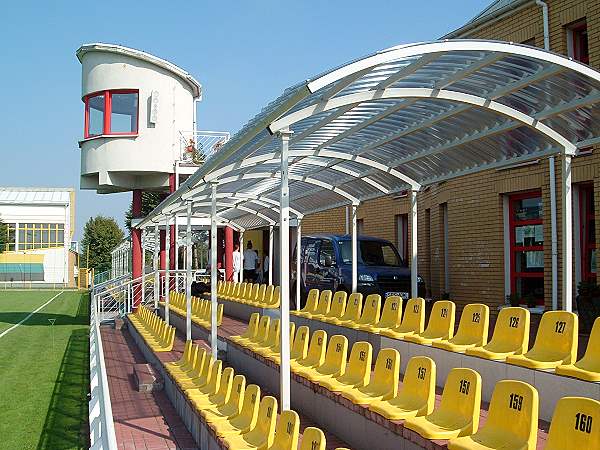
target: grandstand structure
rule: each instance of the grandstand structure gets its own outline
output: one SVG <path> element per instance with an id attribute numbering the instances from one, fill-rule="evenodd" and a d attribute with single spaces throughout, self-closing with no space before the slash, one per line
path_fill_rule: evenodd
<path id="1" fill-rule="evenodd" d="M 600 73 L 584 63 L 528 45 L 494 41 L 453 39 L 391 47 L 318 75 L 287 89 L 230 139 L 205 157 L 193 160 L 195 167 L 150 214 L 134 221 L 132 271 L 95 286 L 92 292 L 92 371 L 96 385 L 90 404 L 91 442 L 99 448 L 121 448 L 130 434 L 136 448 L 150 445 L 150 436 L 140 438 L 121 398 L 157 404 L 150 417 L 174 429 L 160 433 L 164 448 L 239 449 L 361 449 L 600 448 L 600 319 L 596 319 L 588 337 L 579 335 L 580 320 L 573 303 L 574 222 L 572 160 L 600 138 Z M 559 234 L 561 266 L 552 271 L 552 285 L 561 283 L 560 296 L 542 311 L 479 298 L 466 302 L 436 299 L 430 304 L 418 297 L 417 278 L 421 237 L 419 203 L 428 191 L 455 180 L 551 158 L 559 163 L 551 213 L 562 221 Z M 410 299 L 357 292 L 357 209 L 363 204 L 396 195 L 409 198 L 408 259 L 412 275 Z M 348 208 L 353 293 L 311 290 L 303 308 L 298 301 L 300 285 L 291 282 L 291 265 L 301 272 L 300 249 L 303 221 L 339 208 Z M 231 246 L 252 234 L 267 236 L 273 284 L 237 282 L 231 274 Z M 120 383 L 127 345 L 114 346 L 122 338 L 165 384 L 159 400 L 140 399 Z M 199 228 L 210 229 L 210 276 L 204 290 L 193 292 L 198 277 L 192 264 L 192 233 Z M 151 235 L 154 241 L 151 270 L 136 245 L 136 232 L 140 241 Z M 128 180 L 126 174 L 101 175 L 99 189 L 122 189 L 115 180 Z M 172 264 L 171 242 L 185 246 L 184 270 Z M 127 331 L 113 330 L 101 324 L 122 319 Z M 171 67 L 171 76 L 189 78 Z M 491 10 L 504 11 L 504 1 Z M 113 346 L 105 354 L 102 341 Z M 154 93 L 144 94 L 151 106 Z M 153 174 L 163 184 L 169 178 Z M 118 49 L 131 57 L 135 51 Z"/>

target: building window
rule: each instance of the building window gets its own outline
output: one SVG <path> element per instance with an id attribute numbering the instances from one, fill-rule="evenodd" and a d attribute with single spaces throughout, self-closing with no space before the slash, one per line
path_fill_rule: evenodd
<path id="1" fill-rule="evenodd" d="M 6 223 L 5 226 L 6 224 L 7 237 L 5 247 L 5 251 L 15 251 L 15 247 L 16 225 L 15 223 Z"/>
<path id="2" fill-rule="evenodd" d="M 364 233 L 364 219 L 358 219 L 356 220 L 357 228 L 357 235 L 363 235 Z"/>
<path id="3" fill-rule="evenodd" d="M 586 20 L 575 23 L 568 27 L 567 30 L 568 55 L 574 59 L 585 64 L 589 64 L 588 37 Z"/>
<path id="4" fill-rule="evenodd" d="M 138 91 L 130 90 L 114 90 L 94 93 L 84 97 L 85 109 L 85 125 L 84 134 L 85 138 L 101 135 L 135 135 L 138 131 L 138 122 L 139 98 Z"/>
<path id="5" fill-rule="evenodd" d="M 64 224 L 54 223 L 18 223 L 18 250 L 30 250 L 54 248 L 64 247 Z"/>
<path id="6" fill-rule="evenodd" d="M 544 304 L 544 260 L 543 209 L 541 191 L 530 192 L 511 195 L 509 199 L 510 205 L 509 215 L 511 258 L 511 292 L 519 298 L 522 303 L 531 303 Z"/>
<path id="7" fill-rule="evenodd" d="M 405 263 L 408 261 L 408 214 L 400 214 L 395 216 L 396 232 L 396 242 L 399 253 Z"/>
<path id="8" fill-rule="evenodd" d="M 583 281 L 596 282 L 596 253 L 595 230 L 595 218 L 594 195 L 593 184 L 584 184 L 579 186 L 580 216 L 580 235 L 581 257 L 581 273 Z"/>

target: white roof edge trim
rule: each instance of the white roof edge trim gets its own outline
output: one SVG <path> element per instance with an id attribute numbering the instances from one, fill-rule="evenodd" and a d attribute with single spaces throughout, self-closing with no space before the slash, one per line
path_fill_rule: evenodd
<path id="1" fill-rule="evenodd" d="M 115 44 L 101 43 L 88 43 L 80 46 L 76 53 L 77 58 L 81 63 L 83 55 L 87 53 L 96 51 L 120 54 L 148 62 L 164 69 L 176 75 L 188 84 L 192 89 L 194 98 L 202 99 L 202 85 L 189 73 L 175 64 L 146 52 L 132 48 Z"/>
<path id="2" fill-rule="evenodd" d="M 390 88 L 383 90 L 367 91 L 339 97 L 317 104 L 306 107 L 272 123 L 270 126 L 273 132 L 286 128 L 310 116 L 315 112 L 322 112 L 350 104 L 355 104 L 380 99 L 426 98 L 447 100 L 479 107 L 497 112 L 537 130 L 564 148 L 567 154 L 575 155 L 578 147 L 549 127 L 533 117 L 498 102 L 474 95 L 462 93 L 450 90 L 442 90 L 423 88 Z"/>

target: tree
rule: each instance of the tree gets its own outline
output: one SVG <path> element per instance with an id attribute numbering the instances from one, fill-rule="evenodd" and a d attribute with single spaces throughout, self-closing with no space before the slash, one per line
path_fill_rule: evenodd
<path id="1" fill-rule="evenodd" d="M 7 225 L 0 220 L 0 254 L 4 252 L 6 250 L 6 246 L 8 239 L 8 229 Z"/>
<path id="2" fill-rule="evenodd" d="M 98 273 L 111 270 L 111 253 L 119 244 L 124 239 L 124 234 L 113 217 L 97 216 L 88 220 L 84 228 L 84 233 L 82 241 L 82 249 L 81 262 L 89 260 L 89 267 L 93 267 Z"/>
<path id="3" fill-rule="evenodd" d="M 161 192 L 142 192 L 142 212 L 141 216 L 144 217 L 148 215 L 165 197 L 165 194 Z M 127 229 L 131 232 L 131 220 L 133 216 L 132 212 L 132 208 L 133 204 L 131 203 L 128 209 L 125 214 L 125 225 Z"/>

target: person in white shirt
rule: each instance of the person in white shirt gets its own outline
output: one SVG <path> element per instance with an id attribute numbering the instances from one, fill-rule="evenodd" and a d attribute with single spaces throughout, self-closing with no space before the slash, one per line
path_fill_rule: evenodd
<path id="1" fill-rule="evenodd" d="M 234 250 L 232 254 L 233 260 L 233 281 L 239 282 L 240 280 L 241 264 L 241 254 L 239 250 L 239 244 L 234 245 Z"/>
<path id="2" fill-rule="evenodd" d="M 263 262 L 263 282 L 267 284 L 270 284 L 269 273 L 269 266 L 270 262 L 269 255 L 267 254 L 266 253 Z"/>
<path id="3" fill-rule="evenodd" d="M 252 241 L 248 241 L 247 248 L 244 252 L 243 259 L 244 281 L 249 282 L 255 282 L 257 274 L 256 272 L 258 261 L 258 257 L 257 253 L 253 249 Z"/>

